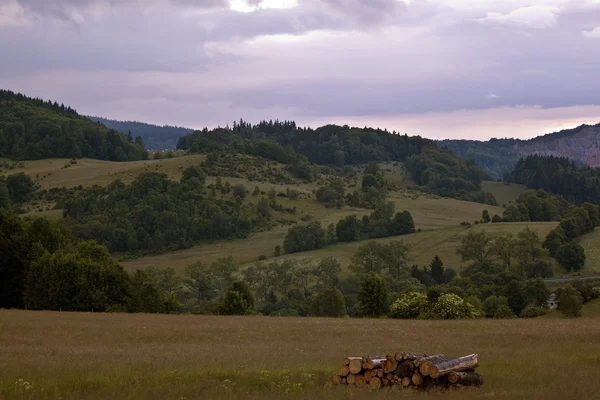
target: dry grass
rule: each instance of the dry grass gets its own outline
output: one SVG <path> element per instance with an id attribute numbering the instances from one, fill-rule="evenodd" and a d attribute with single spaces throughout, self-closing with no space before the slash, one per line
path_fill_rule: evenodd
<path id="1" fill-rule="evenodd" d="M 600 339 L 599 320 L 590 318 L 551 320 L 406 321 L 388 320 L 193 316 L 171 316 L 0 311 L 0 398 L 53 399 L 134 399 L 157 398 L 165 399 L 256 398 L 374 398 L 367 392 L 324 391 L 321 387 L 326 376 L 334 373 L 345 355 L 384 354 L 400 349 L 457 355 L 478 352 L 486 383 L 480 390 L 427 396 L 453 399 L 490 397 L 506 399 L 523 398 L 563 399 L 568 398 L 590 398 L 600 390 L 600 381 L 596 378 L 600 372 Z M 377 397 L 387 398 L 424 396 L 416 393 L 388 393 Z M 30 390 L 25 390 L 19 379 L 32 384 Z"/>
<path id="2" fill-rule="evenodd" d="M 502 182 L 490 181 L 483 181 L 482 186 L 483 190 L 491 193 L 496 198 L 498 205 L 507 205 L 510 203 L 514 203 L 521 194 L 527 190 L 525 185 L 506 183 Z M 499 215 L 502 216 L 501 212 Z"/>
<path id="3" fill-rule="evenodd" d="M 129 182 L 142 172 L 164 172 L 171 178 L 179 179 L 182 170 L 188 166 L 197 164 L 204 159 L 205 155 L 190 155 L 168 159 L 127 162 L 114 162 L 90 159 L 78 159 L 77 163 L 67 168 L 63 168 L 69 164 L 70 159 L 48 159 L 23 162 L 26 166 L 3 172 L 6 174 L 11 174 L 23 172 L 28 175 L 44 189 L 48 189 L 56 187 L 71 187 L 79 185 L 86 187 L 96 185 L 105 186 L 117 179 L 121 179 L 125 182 Z"/>
<path id="4" fill-rule="evenodd" d="M 597 229 L 579 238 L 579 244 L 585 249 L 586 261 L 584 267 L 580 270 L 580 274 L 585 275 L 600 275 L 600 229 Z"/>

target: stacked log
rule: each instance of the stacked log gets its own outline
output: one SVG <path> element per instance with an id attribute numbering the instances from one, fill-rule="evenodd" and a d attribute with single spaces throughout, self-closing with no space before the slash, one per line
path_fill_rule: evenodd
<path id="1" fill-rule="evenodd" d="M 474 354 L 455 358 L 440 354 L 429 355 L 425 354 L 398 351 L 393 355 L 381 356 L 346 357 L 338 372 L 327 384 L 329 386 L 333 385 L 362 386 L 374 390 L 390 387 L 398 389 L 437 390 L 452 390 L 467 386 L 481 386 L 484 381 L 482 376 L 474 371 L 478 365 L 478 355 Z"/>

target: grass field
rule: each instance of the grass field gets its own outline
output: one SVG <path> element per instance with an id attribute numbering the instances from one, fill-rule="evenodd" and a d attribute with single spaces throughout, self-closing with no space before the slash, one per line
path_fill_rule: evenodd
<path id="1" fill-rule="evenodd" d="M 600 381 L 596 378 L 600 372 L 600 320 L 591 318 L 567 319 L 446 321 L 420 321 L 254 317 L 180 316 L 38 312 L 0 310 L 0 399 L 148 399 L 209 399 L 216 398 L 237 399 L 312 398 L 316 399 L 373 398 L 373 393 L 357 390 L 349 393 L 342 389 L 323 391 L 322 386 L 326 378 L 334 373 L 346 355 L 384 355 L 399 349 L 452 355 L 479 354 L 481 367 L 477 370 L 486 377 L 482 389 L 457 393 L 431 394 L 426 398 L 498 398 L 502 399 L 531 398 L 549 399 L 590 398 L 600 390 Z M 423 398 L 422 393 L 383 393 L 376 398 Z"/>
<path id="2" fill-rule="evenodd" d="M 483 181 L 482 186 L 483 190 L 491 193 L 496 198 L 498 205 L 507 205 L 510 203 L 514 203 L 521 194 L 527 190 L 525 185 L 514 184 L 501 182 L 491 181 Z"/>
<path id="3" fill-rule="evenodd" d="M 582 273 L 585 273 L 587 275 L 600 275 L 600 229 L 596 228 L 595 230 L 579 238 L 579 244 L 585 249 L 586 261 Z"/>

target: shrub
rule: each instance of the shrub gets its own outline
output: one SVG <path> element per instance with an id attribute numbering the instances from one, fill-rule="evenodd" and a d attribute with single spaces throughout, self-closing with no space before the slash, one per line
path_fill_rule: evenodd
<path id="1" fill-rule="evenodd" d="M 437 319 L 461 319 L 468 318 L 472 319 L 477 317 L 479 314 L 475 307 L 465 301 L 457 295 L 453 294 L 442 294 L 433 306 L 431 310 L 431 317 Z"/>
<path id="2" fill-rule="evenodd" d="M 580 294 L 576 289 L 569 285 L 560 292 L 558 309 L 567 317 L 576 317 L 581 316 L 581 312 L 582 308 L 583 300 Z"/>
<path id="3" fill-rule="evenodd" d="M 484 313 L 487 318 L 512 318 L 516 316 L 511 309 L 508 303 L 508 299 L 503 296 L 490 296 L 486 298 L 483 304 L 483 309 Z"/>
<path id="4" fill-rule="evenodd" d="M 361 291 L 358 294 L 359 307 L 362 315 L 369 317 L 377 317 L 386 314 L 388 302 L 388 289 L 386 283 L 381 276 L 375 273 L 371 272 L 366 277 L 362 285 Z"/>
<path id="5" fill-rule="evenodd" d="M 255 301 L 247 284 L 242 281 L 235 281 L 231 286 L 223 298 L 220 305 L 219 310 L 221 314 L 230 315 L 248 315 L 254 313 L 255 305 Z"/>
<path id="6" fill-rule="evenodd" d="M 242 199 L 243 199 L 247 196 L 248 192 L 246 188 L 243 184 L 237 184 L 232 188 L 233 197 L 237 197 L 236 196 Z"/>
<path id="7" fill-rule="evenodd" d="M 428 311 L 430 304 L 425 294 L 415 292 L 411 292 L 401 295 L 390 307 L 390 311 L 389 316 L 393 318 L 406 319 L 412 319 L 416 318 L 421 314 Z"/>
<path id="8" fill-rule="evenodd" d="M 522 310 L 519 316 L 522 318 L 535 318 L 546 314 L 547 310 L 541 307 L 534 304 L 529 304 Z"/>

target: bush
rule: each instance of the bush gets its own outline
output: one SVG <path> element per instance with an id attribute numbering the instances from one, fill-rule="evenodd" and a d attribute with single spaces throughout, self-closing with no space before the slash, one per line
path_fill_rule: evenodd
<path id="1" fill-rule="evenodd" d="M 219 313 L 226 315 L 246 315 L 253 314 L 255 309 L 255 301 L 247 284 L 242 281 L 237 281 L 232 283 L 232 284 L 222 300 L 219 309 Z"/>
<path id="2" fill-rule="evenodd" d="M 309 251 L 323 247 L 327 244 L 326 239 L 326 232 L 321 226 L 320 222 L 312 222 L 308 224 L 295 226 L 289 229 L 283 243 L 283 247 L 286 253 L 288 254 L 305 251 Z"/>
<path id="3" fill-rule="evenodd" d="M 556 260 L 562 267 L 568 271 L 573 272 L 578 271 L 584 265 L 586 257 L 583 249 L 577 242 L 571 241 L 563 245 L 559 248 L 556 254 Z"/>
<path id="4" fill-rule="evenodd" d="M 457 295 L 453 294 L 442 294 L 432 307 L 430 317 L 437 319 L 463 319 L 467 318 L 472 319 L 477 317 L 479 313 L 474 306 L 465 301 Z"/>
<path id="5" fill-rule="evenodd" d="M 336 288 L 330 288 L 318 294 L 311 303 L 309 310 L 309 315 L 319 317 L 342 317 L 346 315 L 344 295 Z"/>
<path id="6" fill-rule="evenodd" d="M 522 310 L 519 316 L 522 318 L 535 318 L 546 314 L 547 310 L 541 307 L 534 304 L 529 304 Z"/>
<path id="7" fill-rule="evenodd" d="M 558 309 L 567 317 L 577 317 L 581 315 L 583 300 L 580 294 L 576 289 L 569 285 L 560 292 Z"/>
<path id="8" fill-rule="evenodd" d="M 243 184 L 235 184 L 237 185 L 233 186 L 232 192 L 234 199 L 236 196 L 242 199 L 243 199 L 247 196 L 248 192 L 246 188 Z"/>
<path id="9" fill-rule="evenodd" d="M 508 299 L 503 296 L 490 296 L 485 299 L 483 305 L 483 309 L 484 313 L 487 318 L 512 318 L 516 316 L 511 309 L 508 303 Z"/>
<path id="10" fill-rule="evenodd" d="M 425 294 L 415 292 L 411 292 L 402 295 L 391 305 L 390 309 L 389 316 L 393 318 L 406 319 L 412 319 L 416 318 L 421 314 L 429 310 L 430 304 Z"/>

